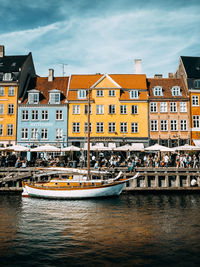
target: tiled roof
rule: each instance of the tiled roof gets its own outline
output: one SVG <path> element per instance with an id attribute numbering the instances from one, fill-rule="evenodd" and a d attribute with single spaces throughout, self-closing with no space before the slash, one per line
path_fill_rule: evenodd
<path id="1" fill-rule="evenodd" d="M 32 87 L 29 89 L 35 89 L 41 92 L 40 97 L 40 104 L 48 104 L 49 100 L 49 91 L 55 89 L 59 90 L 62 92 L 61 97 L 61 104 L 65 104 L 66 97 L 67 93 L 67 89 L 68 85 L 69 77 L 54 77 L 53 81 L 51 82 L 48 81 L 48 77 L 37 77 L 35 81 L 34 79 L 32 82 Z M 28 94 L 26 94 L 26 97 L 22 103 L 25 104 L 27 103 L 28 99 Z"/>
<path id="2" fill-rule="evenodd" d="M 146 75 L 142 74 L 110 74 L 109 76 L 117 83 L 123 88 L 126 89 L 147 89 L 146 80 Z"/>
<path id="3" fill-rule="evenodd" d="M 103 74 L 97 74 L 93 75 L 71 75 L 70 83 L 69 88 L 72 89 L 87 89 L 97 82 L 102 76 L 103 78 Z"/>
<path id="4" fill-rule="evenodd" d="M 183 81 L 181 79 L 169 78 L 148 78 L 147 80 L 147 84 L 149 92 L 149 98 L 160 99 L 169 99 L 169 98 L 173 99 L 188 98 L 187 90 L 184 85 Z M 171 88 L 175 86 L 179 86 L 181 90 L 182 96 L 172 96 L 171 89 Z M 153 88 L 157 86 L 161 86 L 163 90 L 163 96 L 154 96 L 153 92 Z"/>
<path id="5" fill-rule="evenodd" d="M 200 78 L 200 57 L 181 56 L 182 61 L 188 78 Z"/>

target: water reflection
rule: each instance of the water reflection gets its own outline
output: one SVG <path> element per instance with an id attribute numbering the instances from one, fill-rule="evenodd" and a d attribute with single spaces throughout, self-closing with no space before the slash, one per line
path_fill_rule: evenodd
<path id="1" fill-rule="evenodd" d="M 99 200 L 69 201 L 54 201 L 44 200 L 13 197 L 1 197 L 0 216 L 1 220 L 0 229 L 0 255 L 7 263 L 15 258 L 21 266 L 26 265 L 27 261 L 34 266 L 42 263 L 46 265 L 93 266 L 139 266 L 166 266 L 176 264 L 181 261 L 182 266 L 196 266 L 199 261 L 197 253 L 200 249 L 199 244 L 200 217 L 199 213 L 200 195 L 179 195 L 171 194 L 169 195 L 124 195 L 119 198 Z"/>

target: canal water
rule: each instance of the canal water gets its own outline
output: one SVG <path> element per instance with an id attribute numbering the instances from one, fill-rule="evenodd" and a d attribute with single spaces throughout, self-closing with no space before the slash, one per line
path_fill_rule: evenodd
<path id="1" fill-rule="evenodd" d="M 0 266 L 124 266 L 200 266 L 200 195 L 196 194 L 142 194 L 132 195 L 122 195 L 118 198 L 98 200 L 61 201 L 24 198 L 17 196 L 0 195 Z"/>

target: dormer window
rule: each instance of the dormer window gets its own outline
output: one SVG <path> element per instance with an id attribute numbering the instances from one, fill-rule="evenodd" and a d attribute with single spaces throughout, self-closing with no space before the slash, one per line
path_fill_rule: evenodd
<path id="1" fill-rule="evenodd" d="M 60 93 L 50 93 L 50 101 L 49 99 L 50 104 L 60 104 Z"/>
<path id="2" fill-rule="evenodd" d="M 39 102 L 39 93 L 29 93 L 28 96 L 28 103 L 31 104 L 38 104 Z"/>
<path id="3" fill-rule="evenodd" d="M 175 86 L 171 88 L 172 96 L 181 96 L 182 95 L 180 89 L 180 87 L 179 86 Z"/>
<path id="4" fill-rule="evenodd" d="M 194 84 L 195 88 L 200 88 L 200 80 L 195 80 Z"/>
<path id="5" fill-rule="evenodd" d="M 163 96 L 163 92 L 162 87 L 158 86 L 157 86 L 153 88 L 153 92 L 154 96 Z"/>
<path id="6" fill-rule="evenodd" d="M 80 89 L 82 90 L 78 90 L 78 99 L 85 99 L 87 94 L 86 95 L 86 90 Z"/>
<path id="7" fill-rule="evenodd" d="M 130 99 L 138 99 L 139 95 L 139 94 L 138 90 L 131 90 L 129 91 Z"/>
<path id="8" fill-rule="evenodd" d="M 5 73 L 3 77 L 3 80 L 6 81 L 11 81 L 12 80 L 12 76 L 11 73 Z"/>

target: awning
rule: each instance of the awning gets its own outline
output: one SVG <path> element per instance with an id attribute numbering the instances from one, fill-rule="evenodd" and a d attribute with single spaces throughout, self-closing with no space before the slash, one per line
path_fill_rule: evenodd
<path id="1" fill-rule="evenodd" d="M 193 138 L 193 141 L 195 145 L 196 146 L 200 147 L 200 139 L 199 139 L 194 140 Z"/>

